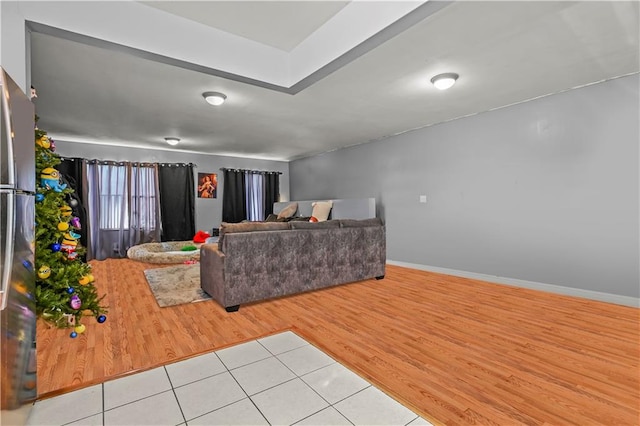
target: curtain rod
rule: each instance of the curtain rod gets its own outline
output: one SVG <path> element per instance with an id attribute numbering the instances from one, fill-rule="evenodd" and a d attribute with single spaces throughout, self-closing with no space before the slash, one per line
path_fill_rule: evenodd
<path id="1" fill-rule="evenodd" d="M 226 168 L 220 168 L 220 170 L 224 171 L 245 172 L 251 173 L 254 174 L 276 174 L 280 175 L 284 173 L 283 172 L 277 171 L 270 171 L 256 170 L 246 169 Z"/>
<path id="2" fill-rule="evenodd" d="M 76 161 L 85 161 L 91 164 L 112 165 L 123 165 L 128 164 L 144 166 L 148 166 L 157 165 L 166 166 L 173 167 L 171 166 L 182 167 L 191 166 L 197 169 L 197 165 L 193 163 L 162 163 L 140 162 L 120 161 L 108 160 L 88 159 L 76 157 L 67 157 L 61 156 L 60 158 L 63 160 Z"/>

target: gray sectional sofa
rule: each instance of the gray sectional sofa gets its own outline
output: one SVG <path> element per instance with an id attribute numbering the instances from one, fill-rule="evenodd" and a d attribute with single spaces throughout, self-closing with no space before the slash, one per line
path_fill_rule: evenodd
<path id="1" fill-rule="evenodd" d="M 203 244 L 200 250 L 201 288 L 229 312 L 236 311 L 241 304 L 309 291 L 335 285 L 373 278 L 382 279 L 385 273 L 386 253 L 385 227 L 379 218 L 358 220 L 331 220 L 319 223 L 299 222 L 285 222 L 222 224 L 219 244 Z"/>

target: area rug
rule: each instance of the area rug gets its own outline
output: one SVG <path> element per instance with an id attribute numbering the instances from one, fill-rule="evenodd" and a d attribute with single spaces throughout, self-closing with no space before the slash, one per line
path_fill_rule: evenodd
<path id="1" fill-rule="evenodd" d="M 198 263 L 194 265 L 183 265 L 145 270 L 144 273 L 150 288 L 160 307 L 165 307 L 202 301 L 212 298 L 201 289 L 200 282 L 200 267 Z"/>

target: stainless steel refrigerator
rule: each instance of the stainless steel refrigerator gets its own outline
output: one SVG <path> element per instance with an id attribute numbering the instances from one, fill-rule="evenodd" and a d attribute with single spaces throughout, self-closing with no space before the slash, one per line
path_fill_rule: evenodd
<path id="1" fill-rule="evenodd" d="M 1 108 L 0 177 L 0 274 L 1 279 L 0 296 L 0 425 L 25 425 L 30 408 L 37 395 L 36 384 L 36 354 L 35 349 L 36 327 L 34 254 L 35 250 L 35 171 L 34 106 L 30 100 L 4 70 L 0 67 Z"/>

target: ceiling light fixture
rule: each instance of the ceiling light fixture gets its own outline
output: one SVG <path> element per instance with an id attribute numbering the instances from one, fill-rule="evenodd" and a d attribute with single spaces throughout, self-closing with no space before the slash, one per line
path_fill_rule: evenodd
<path id="1" fill-rule="evenodd" d="M 165 141 L 170 145 L 174 146 L 178 144 L 180 141 L 180 139 L 175 137 L 165 137 Z"/>
<path id="2" fill-rule="evenodd" d="M 431 80 L 432 84 L 439 90 L 446 90 L 454 85 L 459 76 L 458 74 L 454 73 L 444 73 L 434 76 Z"/>
<path id="3" fill-rule="evenodd" d="M 220 105 L 225 102 L 225 101 L 227 97 L 225 94 L 217 92 L 204 92 L 202 95 L 207 102 L 212 105 L 216 106 Z"/>

